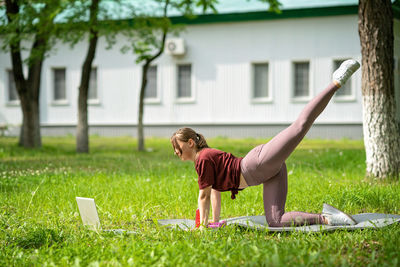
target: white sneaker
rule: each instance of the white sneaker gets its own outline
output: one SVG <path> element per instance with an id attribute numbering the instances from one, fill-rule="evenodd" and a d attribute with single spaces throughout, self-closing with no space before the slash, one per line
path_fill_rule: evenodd
<path id="1" fill-rule="evenodd" d="M 330 205 L 324 203 L 323 206 L 322 215 L 327 221 L 329 226 L 330 225 L 354 225 L 358 223 L 349 215 L 335 208 Z"/>
<path id="2" fill-rule="evenodd" d="M 333 74 L 333 81 L 336 81 L 341 86 L 345 84 L 346 82 L 352 75 L 360 66 L 360 65 L 356 60 L 350 59 L 345 61 L 340 65 L 340 66 Z"/>

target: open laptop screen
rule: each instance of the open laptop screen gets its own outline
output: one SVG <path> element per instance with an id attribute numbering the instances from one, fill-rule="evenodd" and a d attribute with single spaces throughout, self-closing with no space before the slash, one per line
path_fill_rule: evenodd
<path id="1" fill-rule="evenodd" d="M 76 199 L 83 224 L 93 228 L 100 229 L 100 222 L 97 211 L 96 206 L 94 199 L 90 198 L 76 197 Z"/>

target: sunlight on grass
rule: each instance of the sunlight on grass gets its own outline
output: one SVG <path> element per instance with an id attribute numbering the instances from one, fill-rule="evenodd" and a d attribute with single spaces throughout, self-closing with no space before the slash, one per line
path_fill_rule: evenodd
<path id="1" fill-rule="evenodd" d="M 182 162 L 174 155 L 168 139 L 151 138 L 145 141 L 148 152 L 136 152 L 136 140 L 130 137 L 108 138 L 95 136 L 90 139 L 90 154 L 82 155 L 75 154 L 75 141 L 74 137 L 56 138 L 43 138 L 43 148 L 39 150 L 26 150 L 17 146 L 15 138 L 0 138 L 0 266 L 25 265 L 120 265 L 144 266 L 151 265 L 210 265 L 214 266 L 237 265 L 367 265 L 388 265 L 395 266 L 399 264 L 400 226 L 395 225 L 381 229 L 349 232 L 339 231 L 328 233 L 296 233 L 274 234 L 229 227 L 217 231 L 185 232 L 161 228 L 153 224 L 153 219 L 170 218 L 194 218 L 198 192 L 197 177 L 192 162 Z M 350 213 L 376 212 L 400 214 L 400 182 L 377 182 L 365 179 L 365 154 L 362 141 L 342 140 L 305 140 L 288 160 L 289 188 L 286 211 L 297 210 L 320 213 L 323 203 L 329 203 Z M 228 192 L 222 195 L 222 217 L 263 214 L 262 197 L 262 186 L 247 189 L 239 193 L 237 199 L 232 201 Z M 103 228 L 120 228 L 139 231 L 134 235 L 119 235 L 91 232 L 82 227 L 75 200 L 76 196 L 95 198 Z M 229 139 L 220 137 L 208 140 L 210 146 L 232 153 L 236 156 L 243 156 L 253 147 L 268 141 L 263 139 Z"/>

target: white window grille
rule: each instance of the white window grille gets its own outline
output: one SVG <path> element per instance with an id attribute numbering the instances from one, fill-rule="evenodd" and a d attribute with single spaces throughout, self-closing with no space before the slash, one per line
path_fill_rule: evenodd
<path id="1" fill-rule="evenodd" d="M 269 78 L 269 67 L 268 63 L 263 63 L 259 64 L 257 63 L 258 64 L 253 64 L 253 98 L 258 99 L 265 99 L 269 97 L 269 87 L 268 85 L 269 81 L 268 76 Z"/>
<path id="2" fill-rule="evenodd" d="M 157 66 L 151 66 L 148 68 L 147 75 L 147 82 L 145 92 L 145 99 L 156 99 L 157 97 Z"/>
<path id="3" fill-rule="evenodd" d="M 54 92 L 53 97 L 55 101 L 59 101 L 66 100 L 66 72 L 65 68 L 54 68 L 53 71 L 53 84 Z"/>
<path id="4" fill-rule="evenodd" d="M 8 82 L 8 102 L 15 102 L 19 100 L 15 82 L 13 72 L 12 70 L 7 70 Z"/>
<path id="5" fill-rule="evenodd" d="M 310 66 L 309 62 L 295 62 L 294 65 L 294 97 L 297 98 L 308 97 L 310 94 L 310 83 L 309 78 L 310 70 Z"/>
<path id="6" fill-rule="evenodd" d="M 178 92 L 177 97 L 180 98 L 191 98 L 192 96 L 191 76 L 191 65 L 187 64 L 188 65 L 179 65 L 178 68 Z"/>
<path id="7" fill-rule="evenodd" d="M 97 68 L 92 68 L 91 71 L 89 84 L 88 93 L 88 100 L 98 100 L 98 95 L 97 78 Z"/>

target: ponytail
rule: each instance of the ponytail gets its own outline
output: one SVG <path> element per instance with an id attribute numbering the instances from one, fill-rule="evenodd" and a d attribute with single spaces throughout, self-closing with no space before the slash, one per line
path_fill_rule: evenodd
<path id="1" fill-rule="evenodd" d="M 197 137 L 195 141 L 198 151 L 204 148 L 208 148 L 209 147 L 204 136 L 201 134 L 196 133 L 196 135 Z"/>

